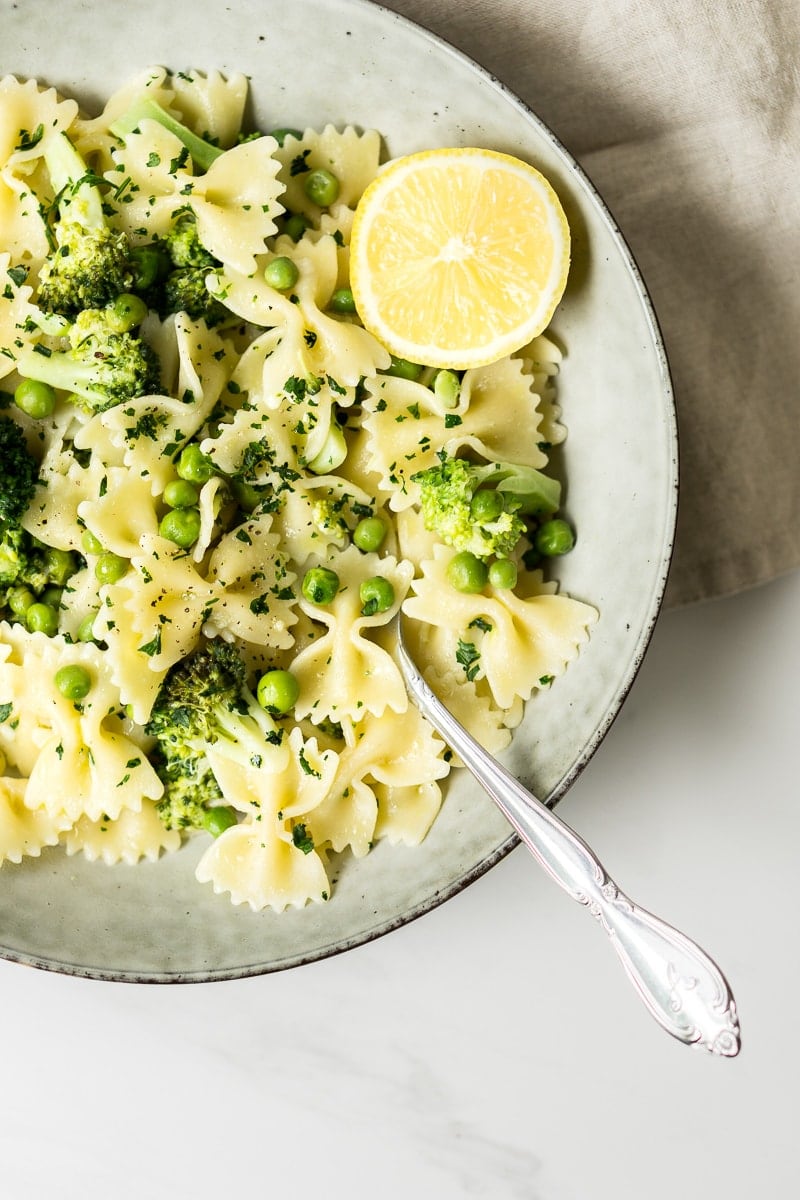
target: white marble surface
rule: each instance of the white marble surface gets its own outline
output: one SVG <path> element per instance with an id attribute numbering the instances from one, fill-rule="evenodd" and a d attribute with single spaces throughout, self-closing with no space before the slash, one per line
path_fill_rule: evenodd
<path id="1" fill-rule="evenodd" d="M 278 1196 L 288 1200 L 387 1200 L 485 1198 L 489 1200 L 741 1200 L 798 1195 L 797 1092 L 798 901 L 797 677 L 800 672 L 800 574 L 744 595 L 663 616 L 634 691 L 597 756 L 563 803 L 560 813 L 592 842 L 623 889 L 700 940 L 724 967 L 739 1001 L 744 1047 L 738 1060 L 715 1060 L 669 1039 L 642 1009 L 595 923 L 540 875 L 521 848 L 461 896 L 411 926 L 341 957 L 277 976 L 209 985 L 154 987 L 87 982 L 0 963 L 2 1023 L 0 1096 L 3 1200 L 162 1200 Z"/>

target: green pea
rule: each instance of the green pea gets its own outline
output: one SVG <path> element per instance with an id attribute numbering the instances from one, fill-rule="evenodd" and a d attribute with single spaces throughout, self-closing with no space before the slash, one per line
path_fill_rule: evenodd
<path id="1" fill-rule="evenodd" d="M 103 551 L 103 545 L 97 537 L 89 530 L 85 529 L 81 538 L 81 545 L 84 552 L 91 555 L 100 555 Z"/>
<path id="2" fill-rule="evenodd" d="M 278 256 L 270 261 L 264 269 L 264 279 L 269 286 L 280 291 L 288 290 L 296 284 L 299 278 L 299 271 L 295 262 L 287 256 Z"/>
<path id="3" fill-rule="evenodd" d="M 234 480 L 231 484 L 231 489 L 236 500 L 242 510 L 249 513 L 253 512 L 259 505 L 262 499 L 262 493 L 253 485 L 241 480 Z"/>
<path id="4" fill-rule="evenodd" d="M 458 403 L 461 385 L 461 381 L 456 373 L 447 369 L 437 371 L 433 384 L 433 391 L 438 400 L 447 408 L 455 408 Z"/>
<path id="5" fill-rule="evenodd" d="M 449 582 L 454 589 L 463 593 L 478 593 L 485 587 L 488 579 L 488 570 L 485 563 L 470 551 L 461 551 L 454 556 L 448 564 L 446 573 Z"/>
<path id="6" fill-rule="evenodd" d="M 390 581 L 381 576 L 375 576 L 362 582 L 359 591 L 359 595 L 362 605 L 362 615 L 369 616 L 389 610 L 395 602 L 395 591 Z"/>
<path id="7" fill-rule="evenodd" d="M 64 698 L 75 701 L 80 701 L 87 696 L 92 686 L 92 680 L 88 670 L 78 665 L 69 665 L 60 668 L 55 674 L 54 681 L 58 690 Z"/>
<path id="8" fill-rule="evenodd" d="M 271 136 L 277 141 L 279 146 L 282 148 L 286 137 L 290 136 L 299 141 L 302 137 L 302 131 L 287 127 L 282 127 L 270 131 Z"/>
<path id="9" fill-rule="evenodd" d="M 112 303 L 107 306 L 107 318 L 112 330 L 118 333 L 128 332 L 139 326 L 147 315 L 148 309 L 147 304 L 137 295 L 130 293 L 121 293 Z"/>
<path id="10" fill-rule="evenodd" d="M 568 522 L 560 518 L 554 518 L 543 523 L 536 532 L 534 539 L 534 547 L 541 554 L 546 557 L 560 556 L 569 552 L 575 544 L 575 535 Z"/>
<path id="11" fill-rule="evenodd" d="M 49 384 L 25 378 L 16 388 L 14 394 L 14 400 L 18 408 L 27 415 L 35 419 L 42 419 L 51 415 L 55 409 L 56 398 L 54 389 Z"/>
<path id="12" fill-rule="evenodd" d="M 423 370 L 423 366 L 421 365 L 399 357 L 391 356 L 391 363 L 386 373 L 393 376 L 413 381 L 418 380 Z"/>
<path id="13" fill-rule="evenodd" d="M 214 464 L 208 456 L 204 455 L 196 443 L 190 443 L 182 449 L 176 469 L 179 477 L 192 483 L 198 483 L 202 484 L 209 481 L 213 476 L 215 472 Z"/>
<path id="14" fill-rule="evenodd" d="M 132 274 L 132 286 L 138 291 L 146 291 L 150 288 L 169 271 L 171 264 L 167 254 L 154 245 L 144 245 L 133 248 L 130 253 L 129 262 Z"/>
<path id="15" fill-rule="evenodd" d="M 257 698 L 260 705 L 268 712 L 279 715 L 289 712 L 294 706 L 299 696 L 299 684 L 295 676 L 288 670 L 273 669 L 260 676 L 257 686 Z"/>
<path id="16" fill-rule="evenodd" d="M 93 631 L 93 627 L 99 611 L 98 609 L 92 609 L 85 615 L 80 624 L 77 631 L 78 640 L 82 642 L 91 642 L 95 641 Z"/>
<path id="17" fill-rule="evenodd" d="M 38 601 L 28 607 L 25 613 L 25 624 L 30 633 L 41 632 L 52 638 L 58 631 L 58 613 L 54 606 Z"/>
<path id="18" fill-rule="evenodd" d="M 47 546 L 43 556 L 43 563 L 44 569 L 50 582 L 62 586 L 66 583 L 71 576 L 75 574 L 78 569 L 78 558 L 73 552 Z"/>
<path id="19" fill-rule="evenodd" d="M 329 309 L 334 312 L 344 314 L 353 314 L 357 311 L 352 290 L 348 287 L 343 287 L 335 290 L 332 294 L 328 303 Z"/>
<path id="20" fill-rule="evenodd" d="M 306 572 L 301 585 L 302 594 L 310 602 L 319 605 L 325 605 L 331 603 L 339 590 L 340 580 L 336 572 L 327 568 L 318 567 L 310 569 Z"/>
<path id="21" fill-rule="evenodd" d="M 34 593 L 28 588 L 24 586 L 18 586 L 13 588 L 8 592 L 6 602 L 12 613 L 18 617 L 24 617 L 27 612 L 36 601 Z"/>
<path id="22" fill-rule="evenodd" d="M 357 548 L 365 553 L 377 551 L 384 542 L 387 531 L 386 523 L 379 517 L 374 516 L 360 519 L 353 532 L 352 539 Z"/>
<path id="23" fill-rule="evenodd" d="M 498 559 L 491 563 L 488 569 L 488 581 L 491 586 L 497 589 L 513 589 L 517 584 L 518 572 L 516 564 L 511 559 Z"/>
<path id="24" fill-rule="evenodd" d="M 201 818 L 203 829 L 214 837 L 218 837 L 227 829 L 236 824 L 238 819 L 235 810 L 228 806 L 221 805 L 206 809 Z"/>
<path id="25" fill-rule="evenodd" d="M 503 496 L 495 490 L 483 488 L 475 492 L 470 503 L 470 514 L 475 521 L 481 524 L 486 524 L 497 520 L 504 510 L 504 503 Z"/>
<path id="26" fill-rule="evenodd" d="M 49 605 L 56 609 L 60 606 L 63 593 L 63 588 L 57 585 L 49 585 L 44 590 L 39 598 L 41 602 Z"/>
<path id="27" fill-rule="evenodd" d="M 304 190 L 307 197 L 314 203 L 322 207 L 327 207 L 336 202 L 340 192 L 340 183 L 336 176 L 325 168 L 318 168 L 307 174 L 304 181 Z"/>
<path id="28" fill-rule="evenodd" d="M 161 520 L 159 527 L 159 533 L 165 538 L 182 548 L 188 548 L 195 544 L 199 536 L 201 528 L 201 517 L 198 509 L 194 508 L 171 509 Z"/>
<path id="29" fill-rule="evenodd" d="M 128 560 L 110 551 L 106 551 L 97 560 L 94 570 L 96 579 L 102 584 L 112 584 L 120 580 L 127 573 L 129 566 Z"/>
<path id="30" fill-rule="evenodd" d="M 287 214 L 284 224 L 284 231 L 295 243 L 299 242 L 306 230 L 310 227 L 310 223 L 304 215 L 299 213 Z"/>
<path id="31" fill-rule="evenodd" d="M 198 504 L 199 492 L 193 483 L 183 479 L 177 479 L 169 482 L 165 487 L 163 495 L 164 502 L 171 508 L 179 509 L 192 507 Z"/>

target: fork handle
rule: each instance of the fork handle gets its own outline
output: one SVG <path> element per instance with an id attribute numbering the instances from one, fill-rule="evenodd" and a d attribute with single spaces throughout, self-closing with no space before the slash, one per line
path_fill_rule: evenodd
<path id="1" fill-rule="evenodd" d="M 734 998 L 722 971 L 698 945 L 681 932 L 635 904 L 621 892 L 586 843 L 478 744 L 435 695 L 400 645 L 407 681 L 419 708 L 506 816 L 526 846 L 555 882 L 593 914 L 605 930 L 630 979 L 651 1014 L 666 1031 L 684 1043 L 697 1045 L 719 1056 L 734 1057 L 740 1050 L 740 1033 Z"/>

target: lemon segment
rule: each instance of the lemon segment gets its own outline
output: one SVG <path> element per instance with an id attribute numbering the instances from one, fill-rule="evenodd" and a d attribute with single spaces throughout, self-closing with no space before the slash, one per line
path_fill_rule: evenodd
<path id="1" fill-rule="evenodd" d="M 561 203 L 547 179 L 532 166 L 509 155 L 485 149 L 453 148 L 419 152 L 390 162 L 365 191 L 357 207 L 352 233 L 350 260 L 351 284 L 357 310 L 365 327 L 395 356 L 437 367 L 460 369 L 488 364 L 520 348 L 547 326 L 566 286 L 570 255 L 570 231 Z"/>

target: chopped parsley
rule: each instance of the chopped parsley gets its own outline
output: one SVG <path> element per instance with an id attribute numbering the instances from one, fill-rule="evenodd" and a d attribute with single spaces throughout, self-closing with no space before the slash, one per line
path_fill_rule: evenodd
<path id="1" fill-rule="evenodd" d="M 474 681 L 480 668 L 480 654 L 474 643 L 469 642 L 459 639 L 455 658 L 457 663 L 463 668 L 466 677 L 469 682 Z"/>

